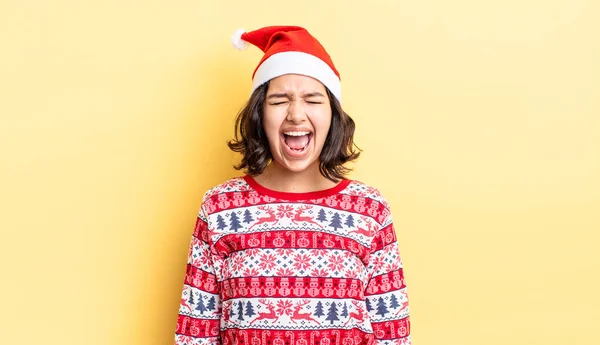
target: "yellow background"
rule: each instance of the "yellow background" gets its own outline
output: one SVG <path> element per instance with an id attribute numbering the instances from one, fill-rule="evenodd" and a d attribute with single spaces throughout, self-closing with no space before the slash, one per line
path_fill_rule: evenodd
<path id="1" fill-rule="evenodd" d="M 0 344 L 162 345 L 172 343 L 190 236 L 203 193 L 213 185 L 238 174 L 230 166 L 238 160 L 224 144 L 232 136 L 234 116 L 249 94 L 251 74 L 262 54 L 254 46 L 243 52 L 233 49 L 228 38 L 239 27 L 250 29 L 276 24 L 303 25 L 322 41 L 342 74 L 345 108 L 357 122 L 356 142 L 364 151 L 351 177 L 378 187 L 391 202 L 410 293 L 414 345 L 600 344 L 600 253 L 600 7 L 598 1 L 562 0 L 280 1 L 116 1 L 27 1 L 0 1 L 0 147 L 1 153 Z"/>

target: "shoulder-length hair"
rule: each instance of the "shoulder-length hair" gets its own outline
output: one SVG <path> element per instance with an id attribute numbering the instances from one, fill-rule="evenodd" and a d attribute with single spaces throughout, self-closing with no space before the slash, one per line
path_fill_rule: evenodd
<path id="1" fill-rule="evenodd" d="M 238 170 L 245 169 L 246 174 L 257 175 L 263 172 L 272 159 L 269 143 L 263 125 L 263 108 L 266 98 L 269 82 L 267 82 L 255 90 L 247 102 L 237 115 L 235 123 L 235 138 L 227 143 L 231 150 L 242 154 L 241 163 L 233 167 Z M 358 158 L 361 150 L 354 144 L 353 139 L 355 124 L 351 117 L 343 110 L 337 98 L 326 88 L 327 94 L 331 105 L 332 115 L 331 124 L 322 150 L 320 154 L 320 171 L 323 176 L 334 182 L 344 178 L 351 170 L 343 165 Z"/>

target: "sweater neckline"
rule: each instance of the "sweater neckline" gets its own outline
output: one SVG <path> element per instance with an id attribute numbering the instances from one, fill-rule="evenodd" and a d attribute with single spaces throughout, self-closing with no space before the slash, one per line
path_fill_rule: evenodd
<path id="1" fill-rule="evenodd" d="M 278 199 L 291 200 L 308 200 L 328 197 L 336 194 L 343 190 L 350 184 L 351 180 L 347 179 L 343 179 L 336 185 L 330 188 L 316 191 L 306 192 L 285 192 L 273 190 L 263 186 L 256 181 L 252 176 L 247 174 L 242 177 L 250 187 L 259 193 L 265 195 Z"/>

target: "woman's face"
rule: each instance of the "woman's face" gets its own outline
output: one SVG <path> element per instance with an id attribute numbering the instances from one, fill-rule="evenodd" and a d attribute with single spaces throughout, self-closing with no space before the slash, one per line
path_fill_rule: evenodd
<path id="1" fill-rule="evenodd" d="M 288 74 L 270 80 L 263 111 L 263 125 L 268 139 L 271 152 L 275 163 L 292 172 L 301 172 L 319 162 L 319 157 L 321 152 L 331 124 L 331 106 L 324 85 L 315 79 L 310 77 L 294 74 Z"/>

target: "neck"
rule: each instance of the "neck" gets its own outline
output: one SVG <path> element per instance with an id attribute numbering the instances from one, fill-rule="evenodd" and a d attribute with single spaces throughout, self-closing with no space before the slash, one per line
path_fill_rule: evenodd
<path id="1" fill-rule="evenodd" d="M 318 163 L 312 165 L 303 171 L 297 172 L 290 171 L 282 167 L 275 162 L 271 162 L 260 175 L 254 177 L 255 180 L 264 187 L 270 189 L 282 192 L 286 192 L 301 193 L 322 190 L 334 187 L 337 183 L 330 180 L 325 177 L 320 173 Z"/>

